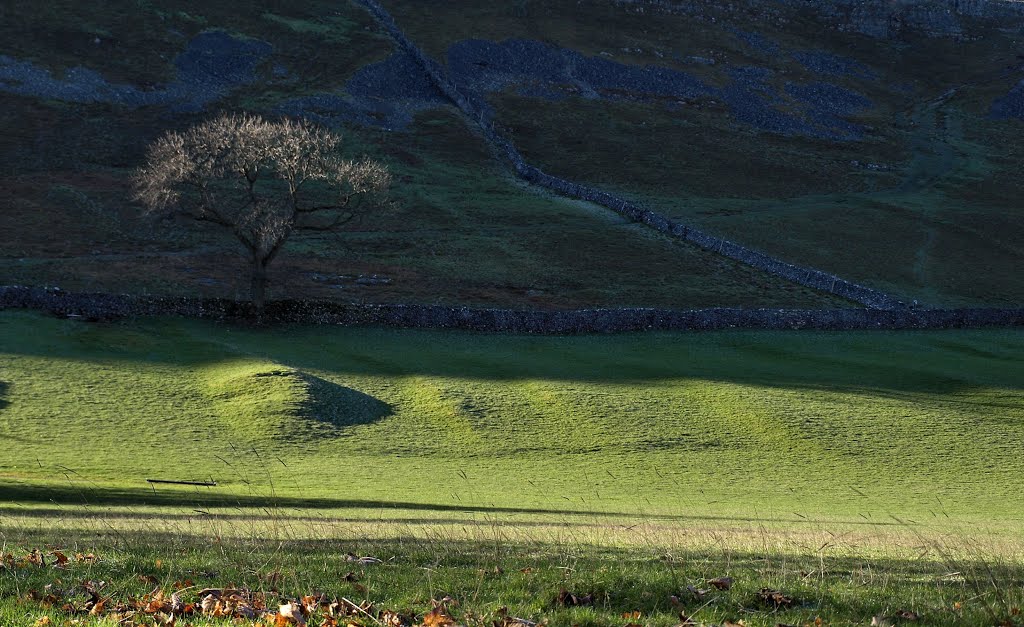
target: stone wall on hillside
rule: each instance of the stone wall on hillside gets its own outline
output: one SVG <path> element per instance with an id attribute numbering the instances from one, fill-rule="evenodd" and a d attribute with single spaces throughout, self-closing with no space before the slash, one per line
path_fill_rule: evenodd
<path id="1" fill-rule="evenodd" d="M 878 330 L 1013 327 L 1024 326 L 1024 309 L 940 309 L 912 310 L 842 309 L 814 310 L 717 308 L 690 310 L 675 310 L 642 308 L 564 310 L 560 311 L 491 309 L 433 305 L 376 305 L 290 300 L 269 303 L 264 316 L 265 322 L 424 329 L 452 329 L 482 332 L 552 335 L 660 331 L 703 331 L 733 329 L 790 330 Z M 107 294 L 76 294 L 53 288 L 0 286 L 0 309 L 25 309 L 45 312 L 63 317 L 93 321 L 105 321 L 144 316 L 175 316 L 223 321 L 249 322 L 254 318 L 250 303 L 218 299 L 153 297 Z"/>
<path id="2" fill-rule="evenodd" d="M 499 157 L 509 162 L 519 176 L 532 183 L 552 190 L 564 195 L 596 203 L 635 221 L 643 223 L 663 233 L 686 240 L 701 247 L 768 273 L 782 277 L 795 283 L 821 290 L 878 309 L 903 309 L 906 305 L 897 299 L 884 293 L 819 270 L 797 266 L 682 224 L 604 191 L 552 176 L 529 164 L 511 141 L 497 131 L 492 123 L 492 111 L 485 101 L 459 89 L 439 64 L 425 55 L 402 31 L 381 4 L 375 0 L 356 0 L 365 7 L 403 50 L 418 61 L 435 86 L 469 118 L 476 123 L 481 133 Z"/>

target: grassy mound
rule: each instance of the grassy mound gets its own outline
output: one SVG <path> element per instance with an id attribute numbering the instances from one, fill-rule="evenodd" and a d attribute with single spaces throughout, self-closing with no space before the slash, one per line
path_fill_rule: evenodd
<path id="1" fill-rule="evenodd" d="M 236 439 L 262 444 L 275 440 L 285 447 L 304 441 L 313 441 L 337 436 L 347 427 L 379 420 L 391 412 L 388 406 L 372 397 L 291 368 L 269 365 L 264 362 L 243 362 L 220 363 L 204 369 L 201 375 L 212 409 L 225 423 Z"/>

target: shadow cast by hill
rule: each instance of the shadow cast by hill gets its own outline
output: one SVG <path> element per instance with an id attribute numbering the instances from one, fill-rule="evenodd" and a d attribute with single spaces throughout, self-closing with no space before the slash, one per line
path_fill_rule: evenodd
<path id="1" fill-rule="evenodd" d="M 392 415 L 394 411 L 390 405 L 372 396 L 351 388 L 337 384 L 307 373 L 299 375 L 307 384 L 307 399 L 300 409 L 299 415 L 338 434 L 347 428 L 359 425 L 371 424 Z"/>

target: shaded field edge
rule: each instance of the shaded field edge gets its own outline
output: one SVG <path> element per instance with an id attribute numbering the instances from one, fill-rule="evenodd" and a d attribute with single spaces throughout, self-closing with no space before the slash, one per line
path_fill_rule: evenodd
<path id="1" fill-rule="evenodd" d="M 281 300 L 268 303 L 260 321 L 267 323 L 465 330 L 492 333 L 515 333 L 549 335 L 651 331 L 709 331 L 731 329 L 786 330 L 851 330 L 958 329 L 1024 326 L 1024 307 L 1008 308 L 914 309 L 767 309 L 717 308 L 682 310 L 643 308 L 552 310 L 514 310 L 410 304 L 363 304 L 305 300 Z M 0 286 L 0 309 L 25 309 L 92 321 L 106 321 L 134 317 L 167 316 L 241 322 L 258 319 L 252 303 L 224 299 L 161 297 L 98 293 L 74 293 L 55 288 Z"/>

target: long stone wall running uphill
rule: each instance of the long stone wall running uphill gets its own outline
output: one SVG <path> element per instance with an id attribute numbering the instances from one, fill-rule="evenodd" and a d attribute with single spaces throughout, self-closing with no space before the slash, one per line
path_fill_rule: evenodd
<path id="1" fill-rule="evenodd" d="M 746 329 L 780 330 L 795 329 L 821 330 L 914 329 L 938 329 L 1024 326 L 1024 308 L 1010 309 L 891 310 L 869 309 L 802 310 L 776 309 L 722 309 L 674 310 L 641 308 L 550 311 L 508 310 L 426 305 L 362 305 L 312 301 L 276 301 L 268 304 L 264 319 L 270 323 L 320 324 L 398 328 L 467 330 L 481 332 L 562 335 L 568 334 L 655 331 Z M 15 286 L 0 287 L 0 309 L 31 309 L 65 317 L 104 321 L 128 317 L 170 315 L 211 320 L 247 322 L 253 319 L 251 304 L 231 300 L 71 293 L 59 289 Z"/>
<path id="2" fill-rule="evenodd" d="M 816 269 L 800 267 L 672 220 L 662 215 L 596 188 L 582 185 L 550 175 L 527 163 L 511 141 L 500 134 L 493 126 L 491 109 L 476 97 L 465 94 L 450 81 L 442 67 L 423 53 L 401 30 L 387 11 L 375 0 L 354 0 L 367 9 L 403 50 L 417 61 L 441 93 L 477 124 L 484 137 L 498 154 L 509 162 L 519 176 L 530 182 L 569 197 L 585 200 L 608 208 L 632 220 L 643 223 L 661 232 L 677 237 L 724 256 L 799 284 L 824 291 L 878 310 L 899 310 L 907 307 L 904 303 L 887 294 Z"/>

